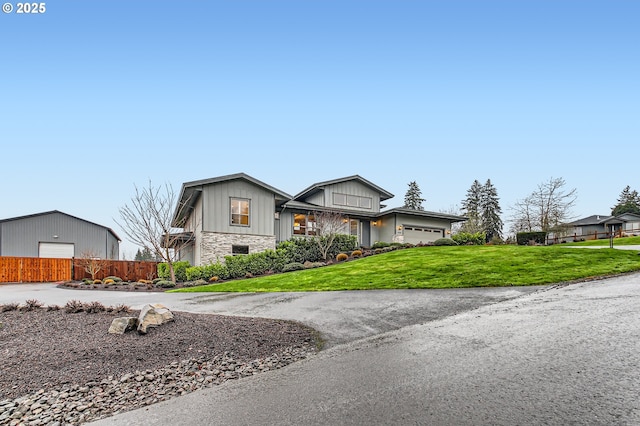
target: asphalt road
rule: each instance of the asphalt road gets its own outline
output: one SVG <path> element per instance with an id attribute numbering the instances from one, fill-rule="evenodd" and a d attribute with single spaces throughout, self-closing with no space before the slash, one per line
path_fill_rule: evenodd
<path id="1" fill-rule="evenodd" d="M 334 346 L 309 359 L 283 369 L 236 381 L 100 421 L 95 425 L 372 425 L 639 425 L 640 418 L 640 273 L 605 280 L 549 288 L 512 299 L 500 301 L 438 319 Z"/>
<path id="2" fill-rule="evenodd" d="M 52 284 L 18 284 L 14 285 L 0 285 L 0 304 L 12 302 L 23 303 L 27 300 L 36 299 L 48 305 L 55 304 L 62 306 L 69 300 L 79 300 L 84 302 L 99 301 L 106 305 L 126 304 L 135 309 L 139 309 L 146 303 L 162 303 L 172 310 L 202 313 L 284 319 L 299 321 L 318 330 L 324 339 L 327 347 L 401 328 L 408 325 L 419 324 L 448 316 L 484 305 L 510 299 L 539 290 L 544 287 L 516 287 L 437 290 L 402 290 L 272 293 L 160 293 L 104 291 L 61 289 Z"/>

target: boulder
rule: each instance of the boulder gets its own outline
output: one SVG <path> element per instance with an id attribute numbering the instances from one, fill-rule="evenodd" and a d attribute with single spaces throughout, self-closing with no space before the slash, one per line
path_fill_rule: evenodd
<path id="1" fill-rule="evenodd" d="M 114 319 L 111 324 L 109 328 L 108 332 L 112 334 L 123 334 L 128 331 L 136 329 L 138 321 L 138 318 L 134 317 L 120 317 Z"/>
<path id="2" fill-rule="evenodd" d="M 139 315 L 137 330 L 139 334 L 146 334 L 148 327 L 153 327 L 161 325 L 174 320 L 173 313 L 165 306 L 161 304 L 148 304 L 143 307 Z"/>

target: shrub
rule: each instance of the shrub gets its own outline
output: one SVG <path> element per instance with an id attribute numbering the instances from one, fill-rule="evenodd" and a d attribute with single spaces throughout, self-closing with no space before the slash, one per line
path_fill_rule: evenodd
<path id="1" fill-rule="evenodd" d="M 345 253 L 340 253 L 336 256 L 336 260 L 339 261 L 344 261 L 348 259 L 348 255 Z"/>
<path id="2" fill-rule="evenodd" d="M 221 279 L 217 276 L 212 276 L 214 277 L 209 278 L 209 282 L 214 283 L 212 282 L 217 282 Z"/>
<path id="3" fill-rule="evenodd" d="M 84 310 L 84 304 L 78 300 L 70 300 L 64 305 L 65 312 L 70 313 L 76 313 L 83 312 Z"/>
<path id="4" fill-rule="evenodd" d="M 186 269 L 190 267 L 190 263 L 187 261 L 177 261 L 173 263 L 173 267 L 176 281 L 187 281 Z M 165 281 L 171 279 L 170 269 L 168 263 L 158 263 L 158 277 Z"/>
<path id="5" fill-rule="evenodd" d="M 81 281 L 86 285 L 91 285 L 95 282 L 94 281 L 88 278 L 85 278 Z"/>
<path id="6" fill-rule="evenodd" d="M 381 249 L 385 247 L 389 247 L 390 245 L 390 243 L 385 242 L 381 241 L 377 241 L 370 247 L 373 249 Z"/>
<path id="7" fill-rule="evenodd" d="M 108 280 L 110 279 L 114 281 L 115 283 L 119 283 L 123 281 L 120 277 L 114 276 L 109 276 L 104 278 L 106 279 L 104 280 Z"/>
<path id="8" fill-rule="evenodd" d="M 84 305 L 84 309 L 86 313 L 96 313 L 103 312 L 107 310 L 105 306 L 101 303 L 97 301 L 87 303 Z"/>
<path id="9" fill-rule="evenodd" d="M 294 262 L 284 265 L 282 272 L 289 272 L 298 270 L 302 270 L 304 269 L 304 265 L 302 263 L 298 262 Z"/>
<path id="10" fill-rule="evenodd" d="M 156 283 L 155 286 L 161 288 L 172 288 L 176 286 L 176 283 L 172 281 L 167 280 L 163 280 Z"/>
<path id="11" fill-rule="evenodd" d="M 354 250 L 353 252 L 352 250 L 351 256 L 354 257 L 358 257 L 362 256 L 362 251 L 360 250 Z"/>
<path id="12" fill-rule="evenodd" d="M 112 311 L 116 313 L 127 313 L 131 312 L 131 310 L 129 306 L 123 304 L 119 304 L 112 307 Z"/>
<path id="13" fill-rule="evenodd" d="M 139 279 L 137 282 L 141 284 L 153 284 L 153 281 L 144 279 Z M 157 280 L 160 281 L 162 280 Z"/>
<path id="14" fill-rule="evenodd" d="M 32 311 L 41 308 L 44 304 L 41 302 L 35 299 L 30 299 L 25 301 L 25 306 L 22 307 L 22 310 L 27 311 Z"/>
<path id="15" fill-rule="evenodd" d="M 52 305 L 48 305 L 46 308 L 47 311 L 57 311 L 61 309 L 62 308 L 58 305 L 54 304 Z"/>
<path id="16" fill-rule="evenodd" d="M 103 282 L 104 285 L 108 285 L 115 284 L 115 281 L 112 279 L 105 279 Z"/>
<path id="17" fill-rule="evenodd" d="M 532 241 L 537 244 L 545 244 L 547 233 L 540 231 L 538 232 L 521 232 L 516 234 L 516 240 L 518 245 L 528 245 Z"/>
<path id="18" fill-rule="evenodd" d="M 459 245 L 454 240 L 447 238 L 441 238 L 434 241 L 434 245 L 437 246 L 454 246 Z"/>
<path id="19" fill-rule="evenodd" d="M 305 262 L 303 265 L 304 269 L 311 269 L 319 267 L 326 266 L 325 263 L 321 262 Z"/>
<path id="20" fill-rule="evenodd" d="M 102 281 L 99 279 L 95 279 L 94 281 L 93 279 L 93 284 L 102 284 Z"/>
<path id="21" fill-rule="evenodd" d="M 0 312 L 5 312 L 14 311 L 19 309 L 19 305 L 20 304 L 16 303 L 11 302 L 13 303 L 9 303 L 1 305 L 0 306 Z"/>
<path id="22" fill-rule="evenodd" d="M 459 232 L 450 238 L 455 241 L 458 245 L 484 245 L 486 241 L 486 234 L 483 232 L 470 233 L 466 232 Z"/>

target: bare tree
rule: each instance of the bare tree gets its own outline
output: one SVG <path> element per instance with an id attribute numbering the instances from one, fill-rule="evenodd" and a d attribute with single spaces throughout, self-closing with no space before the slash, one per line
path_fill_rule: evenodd
<path id="1" fill-rule="evenodd" d="M 538 230 L 547 232 L 558 228 L 562 223 L 571 218 L 571 208 L 574 206 L 577 199 L 577 190 L 574 188 L 570 190 L 565 190 L 566 182 L 561 178 L 550 178 L 549 180 L 539 184 L 536 190 L 523 200 L 518 200 L 511 209 L 514 211 L 512 218 L 512 229 L 516 231 L 534 231 Z"/>
<path id="2" fill-rule="evenodd" d="M 175 282 L 174 262 L 176 261 L 180 251 L 192 243 L 188 233 L 182 232 L 173 223 L 174 212 L 173 207 L 176 203 L 176 194 L 169 183 L 155 188 L 149 180 L 149 186 L 141 190 L 135 185 L 135 196 L 131 199 L 131 203 L 119 208 L 122 224 L 116 221 L 124 231 L 130 241 L 153 252 L 155 256 L 168 264 L 171 280 Z M 176 206 L 176 217 L 189 217 L 181 214 L 188 206 L 188 202 L 183 202 Z M 195 229 L 196 225 L 192 223 L 190 228 Z M 179 226 L 185 226 L 185 223 L 180 223 Z"/>
<path id="3" fill-rule="evenodd" d="M 344 218 L 340 213 L 331 211 L 315 211 L 313 215 L 315 222 L 315 229 L 316 235 L 314 239 L 319 246 L 323 259 L 326 260 L 330 249 L 337 235 L 345 233 L 346 230 L 345 225 Z"/>
<path id="4" fill-rule="evenodd" d="M 90 275 L 92 280 L 95 280 L 97 273 L 106 268 L 108 264 L 108 260 L 102 259 L 99 256 L 95 251 L 89 249 L 82 252 L 79 257 L 74 258 L 74 262 L 75 266 L 79 267 L 85 270 Z"/>

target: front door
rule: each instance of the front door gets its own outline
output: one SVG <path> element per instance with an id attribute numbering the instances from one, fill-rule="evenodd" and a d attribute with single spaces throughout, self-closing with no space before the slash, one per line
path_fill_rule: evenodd
<path id="1" fill-rule="evenodd" d="M 357 239 L 358 244 L 360 244 L 359 231 L 359 221 L 356 219 L 350 219 L 349 222 L 350 235 L 356 236 L 356 241 Z"/>
<path id="2" fill-rule="evenodd" d="M 370 221 L 362 221 L 361 224 L 361 245 L 364 247 L 369 248 L 371 245 L 371 238 L 370 236 L 371 232 L 370 225 L 371 227 Z"/>

